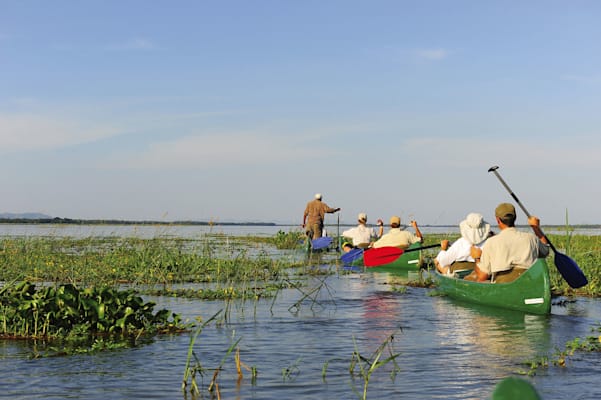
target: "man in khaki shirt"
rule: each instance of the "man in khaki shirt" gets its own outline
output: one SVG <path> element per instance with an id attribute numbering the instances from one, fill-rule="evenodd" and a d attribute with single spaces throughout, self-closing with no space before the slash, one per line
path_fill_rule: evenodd
<path id="1" fill-rule="evenodd" d="M 328 213 L 334 213 L 340 210 L 340 208 L 335 208 L 329 207 L 326 203 L 322 202 L 322 195 L 318 192 L 315 196 L 315 199 L 307 203 L 303 216 L 303 221 L 302 225 L 308 237 L 313 240 L 322 236 L 325 214 Z"/>
<path id="2" fill-rule="evenodd" d="M 406 249 L 412 244 L 423 241 L 423 237 L 415 221 L 410 222 L 416 233 L 415 235 L 400 228 L 401 224 L 401 220 L 399 216 L 394 216 L 390 218 L 390 230 L 379 238 L 373 245 L 374 248 L 387 247 L 391 246 Z"/>
<path id="3" fill-rule="evenodd" d="M 501 203 L 495 210 L 495 217 L 500 230 L 500 233 L 489 238 L 481 249 L 472 246 L 471 255 L 476 260 L 476 267 L 474 273 L 465 278 L 470 280 L 485 281 L 491 278 L 493 282 L 501 283 L 513 281 L 534 263 L 536 259 L 546 257 L 549 253 L 548 243 L 540 228 L 540 220 L 533 215 L 527 220 L 534 233 L 520 232 L 515 227 L 516 214 L 514 205 L 507 203 Z"/>

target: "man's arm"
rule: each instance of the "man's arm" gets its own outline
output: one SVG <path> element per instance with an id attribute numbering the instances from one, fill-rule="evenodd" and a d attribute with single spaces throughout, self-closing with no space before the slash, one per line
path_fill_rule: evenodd
<path id="1" fill-rule="evenodd" d="M 531 227 L 535 235 L 545 244 L 549 244 L 547 239 L 543 233 L 540 227 L 540 219 L 535 216 L 530 216 L 528 219 L 528 223 Z"/>
<path id="2" fill-rule="evenodd" d="M 475 265 L 474 270 L 476 274 L 477 280 L 479 282 L 486 281 L 490 278 L 489 274 L 481 270 L 478 266 L 480 262 L 482 253 L 482 249 L 478 248 L 479 247 L 472 246 L 470 250 L 470 254 L 473 259 L 475 260 Z"/>
<path id="3" fill-rule="evenodd" d="M 420 240 L 420 242 L 423 242 L 423 237 L 421 232 L 419 229 L 416 221 L 411 221 L 411 224 L 412 226 L 415 230 L 415 234 Z"/>

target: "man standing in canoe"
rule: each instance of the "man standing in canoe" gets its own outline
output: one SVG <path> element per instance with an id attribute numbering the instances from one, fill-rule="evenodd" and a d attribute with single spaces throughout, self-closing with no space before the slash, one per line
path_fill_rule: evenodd
<path id="1" fill-rule="evenodd" d="M 398 247 L 402 249 L 406 249 L 412 244 L 424 241 L 423 238 L 415 220 L 410 222 L 415 231 L 415 235 L 407 231 L 400 228 L 401 224 L 401 220 L 399 216 L 394 216 L 390 218 L 390 230 L 374 243 L 373 247 L 375 248 L 391 246 Z"/>
<path id="2" fill-rule="evenodd" d="M 498 283 L 511 282 L 517 278 L 539 258 L 545 258 L 549 253 L 548 243 L 540 228 L 540 220 L 534 216 L 528 217 L 528 223 L 535 233 L 521 232 L 515 228 L 516 213 L 515 207 L 508 203 L 500 203 L 495 210 L 495 216 L 500 232 L 486 241 L 482 249 L 472 246 L 471 255 L 476 261 L 475 271 L 464 279 L 475 280 L 481 282 L 486 281 L 492 277 L 491 281 Z"/>
<path id="3" fill-rule="evenodd" d="M 318 192 L 312 201 L 308 202 L 304 211 L 302 227 L 304 228 L 307 235 L 310 239 L 314 240 L 322 236 L 325 214 L 328 213 L 334 213 L 340 210 L 340 208 L 332 208 L 322 201 L 322 195 Z"/>

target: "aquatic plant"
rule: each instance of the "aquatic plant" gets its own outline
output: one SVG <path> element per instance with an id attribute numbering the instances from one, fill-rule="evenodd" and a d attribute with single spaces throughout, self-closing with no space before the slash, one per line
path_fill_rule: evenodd
<path id="1" fill-rule="evenodd" d="M 295 249 L 302 246 L 304 240 L 306 236 L 303 231 L 294 231 L 286 232 L 279 230 L 270 242 L 274 244 L 277 249 Z"/>
<path id="2" fill-rule="evenodd" d="M 221 310 L 198 326 L 190 337 L 184 374 L 182 382 L 182 390 L 185 394 L 188 385 L 190 385 L 190 393 L 194 396 L 200 393 L 196 380 L 196 374 L 198 373 L 203 376 L 204 369 L 198 358 L 194 352 L 193 347 L 198 337 L 204 328 L 220 314 Z M 192 365 L 192 359 L 194 359 L 194 365 Z"/>
<path id="3" fill-rule="evenodd" d="M 313 310 L 317 306 L 325 308 L 319 300 L 320 294 L 324 291 L 326 292 L 329 299 L 334 300 L 334 298 L 326 281 L 326 278 L 321 279 L 317 279 L 317 284 L 314 286 L 306 288 L 305 284 L 295 283 L 288 281 L 291 287 L 295 289 L 301 293 L 301 298 L 291 305 L 288 309 L 291 312 L 299 312 L 302 307 L 303 303 L 308 302 L 310 303 L 310 309 Z"/>
<path id="4" fill-rule="evenodd" d="M 189 391 L 193 398 L 201 392 L 196 381 L 196 375 L 204 376 L 208 369 L 203 367 L 199 359 L 194 351 L 194 346 L 199 335 L 208 324 L 215 320 L 223 310 L 220 310 L 211 317 L 196 328 L 190 339 L 184 374 L 181 388 L 185 395 L 189 386 Z M 239 349 L 238 345 L 242 338 L 239 338 L 229 346 L 217 367 L 213 369 L 213 374 L 206 390 L 220 398 L 220 394 L 218 378 L 229 355 L 236 349 L 234 357 L 239 382 L 243 378 L 242 369 L 243 367 L 251 371 L 252 375 L 252 382 L 256 380 L 257 371 L 255 367 L 250 368 L 243 363 L 240 359 Z"/>
<path id="5" fill-rule="evenodd" d="M 364 400 L 367 398 L 367 392 L 370 378 L 377 369 L 391 362 L 394 364 L 391 374 L 391 378 L 394 379 L 398 371 L 400 371 L 400 366 L 395 362 L 401 353 L 395 353 L 391 343 L 394 341 L 394 333 L 387 337 L 369 357 L 366 357 L 360 354 L 354 335 L 353 337 L 353 341 L 355 349 L 352 356 L 349 371 L 351 375 L 355 374 L 355 370 L 358 365 L 359 368 L 358 375 L 363 379 L 363 388 L 362 393 L 359 393 L 353 385 L 352 387 L 353 392 L 358 395 L 358 397 Z M 388 358 L 382 359 L 382 357 L 385 350 L 388 350 L 389 354 Z"/>
<path id="6" fill-rule="evenodd" d="M 302 266 L 302 262 L 273 258 L 263 251 L 251 257 L 244 248 L 228 249 L 225 254 L 220 247 L 207 245 L 207 239 L 197 240 L 170 238 L 98 238 L 76 239 L 55 237 L 0 238 L 0 280 L 20 280 L 69 283 L 76 283 L 83 286 L 93 285 L 114 285 L 124 283 L 136 285 L 157 284 L 166 285 L 189 282 L 215 282 L 263 280 L 279 279 L 287 269 Z"/>
<path id="7" fill-rule="evenodd" d="M 127 341 L 134 346 L 137 339 L 167 332 L 181 332 L 188 327 L 182 323 L 180 316 L 164 309 L 154 313 L 154 302 L 145 302 L 132 290 L 118 290 L 108 287 L 79 289 L 71 284 L 43 286 L 38 289 L 35 284 L 25 281 L 4 286 L 0 291 L 0 337 L 11 339 L 41 339 L 54 345 L 48 348 L 56 353 L 80 352 L 97 349 L 106 344 Z"/>
<path id="8" fill-rule="evenodd" d="M 299 366 L 302 360 L 302 357 L 300 357 L 292 364 L 282 369 L 282 377 L 284 382 L 288 381 L 292 381 L 300 373 L 300 369 Z"/>

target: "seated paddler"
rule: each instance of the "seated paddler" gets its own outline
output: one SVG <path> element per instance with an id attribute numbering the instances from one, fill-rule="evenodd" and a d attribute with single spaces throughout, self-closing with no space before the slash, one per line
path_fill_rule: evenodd
<path id="1" fill-rule="evenodd" d="M 490 229 L 490 224 L 486 222 L 481 214 L 477 213 L 470 213 L 459 225 L 461 237 L 455 241 L 449 246 L 449 240 L 441 240 L 441 250 L 436 257 L 434 261 L 437 270 L 443 274 L 449 274 L 456 271 L 467 270 L 474 270 L 475 262 L 471 255 L 471 247 L 474 246 L 481 249 L 487 239 L 492 233 Z"/>
<path id="2" fill-rule="evenodd" d="M 377 233 L 373 227 L 367 227 L 367 217 L 366 213 L 359 213 L 357 218 L 359 222 L 357 226 L 342 232 L 342 236 L 351 239 L 353 247 L 366 249 L 371 246 L 375 240 L 381 237 L 383 232 L 383 221 L 380 219 L 377 220 L 378 229 Z"/>
<path id="3" fill-rule="evenodd" d="M 423 235 L 419 229 L 416 221 L 411 221 L 411 226 L 415 229 L 415 234 L 401 228 L 401 220 L 399 216 L 392 216 L 390 219 L 390 228 L 388 232 L 380 237 L 373 245 L 373 248 L 387 247 L 390 246 L 406 249 L 411 245 L 415 243 L 423 243 Z"/>
<path id="4" fill-rule="evenodd" d="M 515 207 L 508 203 L 500 203 L 495 210 L 495 218 L 500 231 L 499 233 L 487 239 L 481 249 L 475 246 L 471 246 L 471 255 L 476 263 L 473 273 L 464 278 L 481 282 L 489 281 L 495 283 L 503 283 L 513 281 L 534 264 L 538 258 L 545 258 L 549 253 L 549 244 L 540 227 L 540 220 L 534 216 L 528 217 L 528 222 L 534 233 L 520 231 L 515 227 L 516 215 Z"/>

